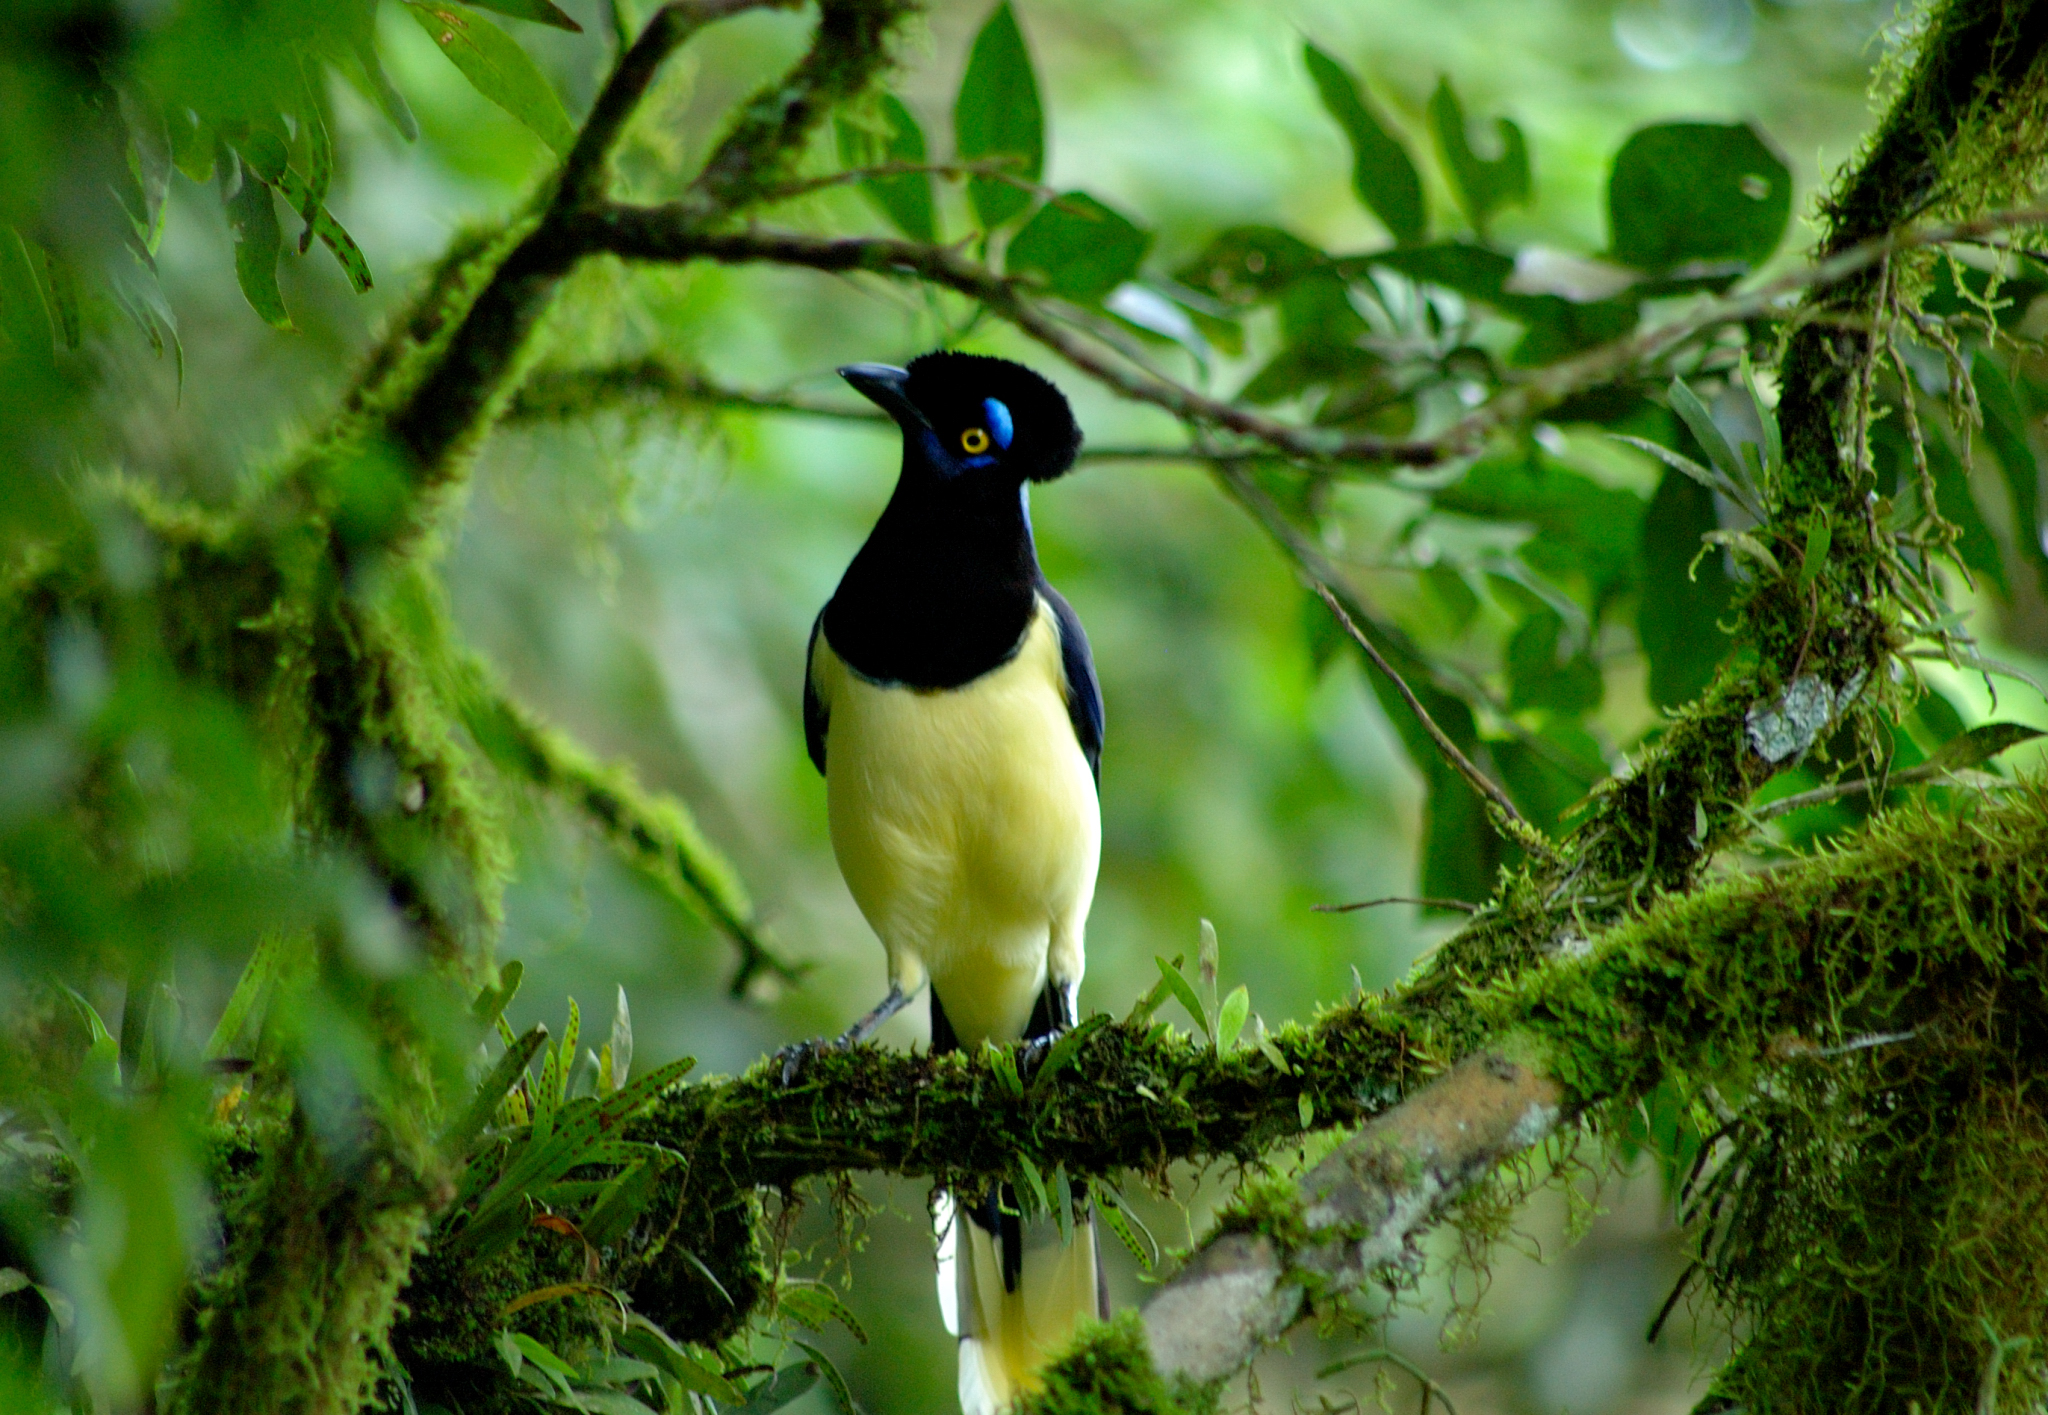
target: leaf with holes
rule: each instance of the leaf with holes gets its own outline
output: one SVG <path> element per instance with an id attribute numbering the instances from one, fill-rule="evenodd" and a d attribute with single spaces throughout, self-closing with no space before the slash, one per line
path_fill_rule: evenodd
<path id="1" fill-rule="evenodd" d="M 1728 264 L 1728 279 L 1769 259 L 1785 235 L 1791 213 L 1792 177 L 1785 163 L 1750 124 L 1671 123 L 1644 128 L 1632 134 L 1615 158 L 1607 189 L 1613 259 L 1641 270 L 1660 274 L 1688 267 Z"/>
<path id="2" fill-rule="evenodd" d="M 1494 120 L 1502 154 L 1492 159 L 1481 158 L 1470 146 L 1465 111 L 1448 78 L 1443 77 L 1427 106 L 1432 129 L 1448 175 L 1475 232 L 1485 240 L 1494 213 L 1506 204 L 1527 205 L 1533 193 L 1526 139 L 1518 125 L 1503 116 Z"/>

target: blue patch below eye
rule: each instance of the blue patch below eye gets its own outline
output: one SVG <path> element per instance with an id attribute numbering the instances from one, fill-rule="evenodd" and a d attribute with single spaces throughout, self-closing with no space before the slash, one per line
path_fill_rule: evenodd
<path id="1" fill-rule="evenodd" d="M 997 447 L 1007 450 L 1011 445 L 1015 433 L 1011 414 L 1005 404 L 994 398 L 984 399 L 983 407 L 989 429 Z"/>
<path id="2" fill-rule="evenodd" d="M 979 468 L 993 465 L 997 459 L 991 455 L 979 455 L 962 459 L 961 466 L 968 468 Z"/>

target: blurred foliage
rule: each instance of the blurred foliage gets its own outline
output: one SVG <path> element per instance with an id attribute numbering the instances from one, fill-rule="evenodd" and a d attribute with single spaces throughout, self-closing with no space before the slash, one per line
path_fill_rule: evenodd
<path id="1" fill-rule="evenodd" d="M 888 490 L 894 450 L 828 371 L 954 342 L 1052 363 L 970 298 L 873 274 L 588 262 L 568 277 L 529 359 L 574 395 L 495 430 L 415 544 L 408 468 L 373 442 L 300 475 L 404 339 L 421 339 L 482 248 L 531 222 L 637 15 L 630 4 L 24 0 L 0 15 L 0 984 L 0 1409 L 122 1412 L 180 1399 L 227 1256 L 301 1134 L 347 1186 L 413 1152 L 424 1241 L 406 1316 L 363 1337 L 382 1409 L 944 1410 L 953 1400 L 921 1194 L 841 1183 L 706 1210 L 679 1154 L 618 1132 L 691 1064 L 736 1071 L 785 1039 L 834 1029 L 878 993 L 882 959 L 836 880 L 796 703 L 805 630 Z M 1323 436 L 1426 437 L 1572 360 L 1797 264 L 1813 193 L 1862 138 L 1879 4 L 1460 2 L 1434 8 L 1046 3 L 934 7 L 882 88 L 837 109 L 795 152 L 772 216 L 807 232 L 954 243 L 1135 368 Z M 1730 663 L 1755 661 L 1738 608 L 1779 578 L 1812 592 L 1834 524 L 1769 525 L 1778 478 L 1774 315 L 1715 322 L 1430 468 L 1291 459 L 1058 370 L 1090 433 L 1091 463 L 1033 508 L 1047 568 L 1091 628 L 1108 703 L 1104 856 L 1087 1001 L 1178 1000 L 1219 1053 L 1355 988 L 1389 984 L 1527 857 L 1299 582 L 1298 532 L 1374 611 L 1364 627 L 1446 734 L 1547 838 L 1560 839 Z M 1872 738 L 1832 726 L 1755 797 L 1736 855 L 1765 862 L 1854 832 L 1915 766 L 1995 773 L 1987 717 L 2048 725 L 2040 695 L 1965 669 L 2036 672 L 2048 649 L 2037 268 L 1973 245 L 1917 267 L 1925 319 L 1874 377 L 1872 524 L 1896 534 L 1926 596 L 1910 713 Z M 1496 1265 L 1495 1332 L 1443 1356 L 1427 1323 L 1393 1312 L 1381 1380 L 1421 1362 L 1465 1408 L 1615 1409 L 1686 1387 L 1684 1351 L 1635 1341 L 1678 1273 L 1670 1226 L 1642 1199 L 1559 1268 Z M 610 163 L 619 194 L 668 201 L 802 48 L 809 17 L 761 13 L 709 29 L 661 70 Z M 1667 1086 L 1609 1137 L 1676 1193 L 1718 1119 Z M 1222 1187 L 1177 1173 L 1168 1197 L 1109 1198 L 1105 1220 L 1147 1263 Z M 1356 1400 L 1314 1378 L 1334 1346 L 1266 1366 L 1264 1395 Z M 602 1048 L 546 1032 L 570 996 L 618 998 Z M 1207 919 L 1241 946 L 1175 970 Z M 1428 903 L 1318 914 L 1309 905 L 1413 894 Z"/>

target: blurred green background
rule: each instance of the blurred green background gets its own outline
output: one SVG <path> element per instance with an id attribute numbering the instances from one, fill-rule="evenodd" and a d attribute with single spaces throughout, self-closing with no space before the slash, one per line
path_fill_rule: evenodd
<path id="1" fill-rule="evenodd" d="M 685 1052 L 732 1073 L 788 1040 L 838 1031 L 883 992 L 882 955 L 839 880 L 826 837 L 823 786 L 805 758 L 798 705 L 806 631 L 890 490 L 898 454 L 893 431 L 826 418 L 637 412 L 560 425 L 514 424 L 492 436 L 444 551 L 457 618 L 525 699 L 687 802 L 736 863 L 784 951 L 814 966 L 801 984 L 729 1000 L 730 948 L 560 812 L 530 808 L 501 954 L 528 967 L 513 1023 L 558 1022 L 565 994 L 602 1017 L 618 985 L 630 994 L 642 1066 Z M 1785 262 L 1809 239 L 1813 194 L 1866 130 L 1892 6 L 1867 0 L 1748 4 L 1748 0 L 1439 0 L 1430 6 L 1209 0 L 1019 0 L 1047 102 L 1049 185 L 1093 191 L 1158 232 L 1152 264 L 1170 270 L 1232 223 L 1281 224 L 1337 252 L 1383 240 L 1349 188 L 1350 155 L 1301 65 L 1306 38 L 1352 67 L 1421 153 L 1428 94 L 1448 73 L 1475 119 L 1511 115 L 1531 141 L 1536 200 L 1500 217 L 1503 241 L 1587 254 L 1604 247 L 1606 165 L 1632 128 L 1664 118 L 1752 119 L 1774 139 L 1801 184 Z M 1450 924 L 1404 905 L 1333 916 L 1311 905 L 1415 892 L 1421 786 L 1351 656 L 1329 657 L 1321 615 L 1251 522 L 1193 465 L 1096 462 L 1035 496 L 1043 563 L 1091 632 L 1106 705 L 1104 865 L 1090 932 L 1084 1008 L 1122 1012 L 1155 976 L 1153 955 L 1193 950 L 1201 917 L 1220 930 L 1224 988 L 1243 982 L 1266 1021 L 1309 1017 L 1318 1003 L 1393 982 Z M 551 161 L 542 143 L 463 82 L 419 28 L 387 7 L 379 43 L 424 132 L 408 146 L 357 91 L 332 92 L 344 160 L 329 204 L 368 255 L 379 284 L 359 298 L 324 254 L 286 259 L 282 282 L 300 330 L 281 334 L 254 319 L 236 288 L 219 201 L 180 176 L 158 261 L 186 349 L 183 379 L 136 342 L 94 394 L 113 458 L 216 498 L 332 405 L 372 338 L 456 232 L 524 201 Z M 1642 1336 L 1679 1270 L 1657 1176 L 1541 1193 L 1483 1279 L 1436 1250 L 1423 1305 L 1394 1318 L 1388 1344 L 1431 1373 L 1463 1411 L 1683 1411 L 1707 1361 L 1682 1310 L 1655 1347 Z M 1164 416 L 1114 400 L 998 328 L 965 329 L 961 306 L 890 286 L 773 270 L 634 271 L 600 261 L 572 278 L 544 356 L 552 364 L 662 352 L 745 388 L 855 404 L 830 371 L 849 360 L 899 361 L 944 341 L 1028 359 L 1062 379 L 1094 444 L 1177 441 Z M 850 1299 L 871 1340 L 830 1343 L 868 1410 L 901 1415 L 953 1409 L 953 1356 L 938 1319 L 923 1188 L 875 1182 Z M 655 193 L 714 141 L 722 115 L 801 50 L 811 20 L 756 14 L 708 31 L 664 76 L 622 165 L 628 182 Z M 1490 676 L 1520 611 L 1477 583 L 1477 613 L 1457 615 L 1392 548 L 1428 503 L 1380 485 L 1345 490 L 1329 550 L 1392 616 L 1451 660 Z M 988 7 L 940 0 L 894 84 L 931 134 L 943 136 L 966 50 Z M 1265 1405 L 1374 1398 L 1373 1367 L 1317 1384 L 1316 1367 L 1359 1344 L 1304 1335 L 1258 1368 Z M 1654 723 L 1632 634 L 1595 644 L 1609 691 L 1591 726 L 1611 767 Z M 564 0 L 585 34 L 516 27 L 579 115 L 609 57 L 597 6 Z M 2048 653 L 2048 616 L 2026 575 L 2014 575 L 2016 602 L 1980 606 L 2004 657 Z M 1647 499 L 1657 482 L 1649 463 L 1591 437 L 1559 437 L 1554 452 L 1601 482 Z M 1174 1194 L 1140 1206 L 1163 1243 L 1185 1242 L 1230 1177 L 1177 1174 Z M 239 961 L 197 958 L 179 974 L 195 1024 L 209 1021 Z M 847 189 L 807 199 L 832 229 L 875 229 L 874 215 Z M 1257 332 L 1246 358 L 1177 370 L 1228 393 L 1260 362 Z M 1989 712 L 1981 684 L 1930 674 L 1972 722 Z M 1116 1300 L 1143 1299 L 1137 1266 L 1113 1250 Z M 889 1046 L 923 1042 L 921 1007 L 884 1031 Z M 949 234 L 966 234 L 958 188 L 941 185 Z M 799 1240 L 831 1247 L 821 1210 Z M 2014 694 L 2004 716 L 2048 723 Z"/>

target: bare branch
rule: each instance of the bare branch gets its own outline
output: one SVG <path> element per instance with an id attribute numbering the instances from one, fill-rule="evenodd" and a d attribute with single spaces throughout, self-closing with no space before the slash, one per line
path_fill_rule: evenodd
<path id="1" fill-rule="evenodd" d="M 1473 452 L 1495 429 L 1532 418 L 1570 396 L 1613 382 L 1707 331 L 1785 312 L 1783 301 L 1809 288 L 1838 281 L 1907 248 L 1978 240 L 2004 230 L 2048 223 L 2048 208 L 1994 213 L 1976 220 L 1903 231 L 1866 242 L 1738 295 L 1711 300 L 1669 321 L 1534 373 L 1430 437 L 1400 438 L 1292 425 L 1119 362 L 1066 326 L 1033 298 L 1034 284 L 1000 274 L 964 254 L 963 248 L 882 237 L 836 238 L 762 226 L 735 232 L 706 232 L 689 202 L 650 207 L 616 204 L 589 211 L 571 237 L 573 245 L 630 259 L 672 263 L 704 258 L 726 264 L 771 263 L 845 274 L 859 272 L 911 277 L 967 296 L 1126 398 L 1153 404 L 1189 422 L 1252 438 L 1287 456 L 1311 461 L 1430 466 Z"/>
<path id="2" fill-rule="evenodd" d="M 1313 587 L 1346 632 L 1374 664 L 1391 681 L 1436 747 L 1473 789 L 1498 810 L 1520 843 L 1535 853 L 1547 856 L 1554 855 L 1554 848 L 1521 815 L 1504 791 L 1473 763 L 1435 721 L 1406 682 L 1354 622 L 1328 584 L 1318 581 Z"/>
<path id="3" fill-rule="evenodd" d="M 1532 1065 L 1491 1048 L 1473 1056 L 1365 1128 L 1303 1177 L 1297 1192 L 1309 1243 L 1289 1253 L 1268 1233 L 1231 1231 L 1212 1240 L 1145 1306 L 1144 1323 L 1155 1367 L 1163 1374 L 1205 1384 L 1231 1377 L 1302 1315 L 1311 1288 L 1331 1297 L 1354 1289 L 1403 1257 L 1414 1233 L 1435 1218 L 1447 1203 L 1506 1158 L 1546 1138 L 1565 1116 L 1563 1088 Z"/>

